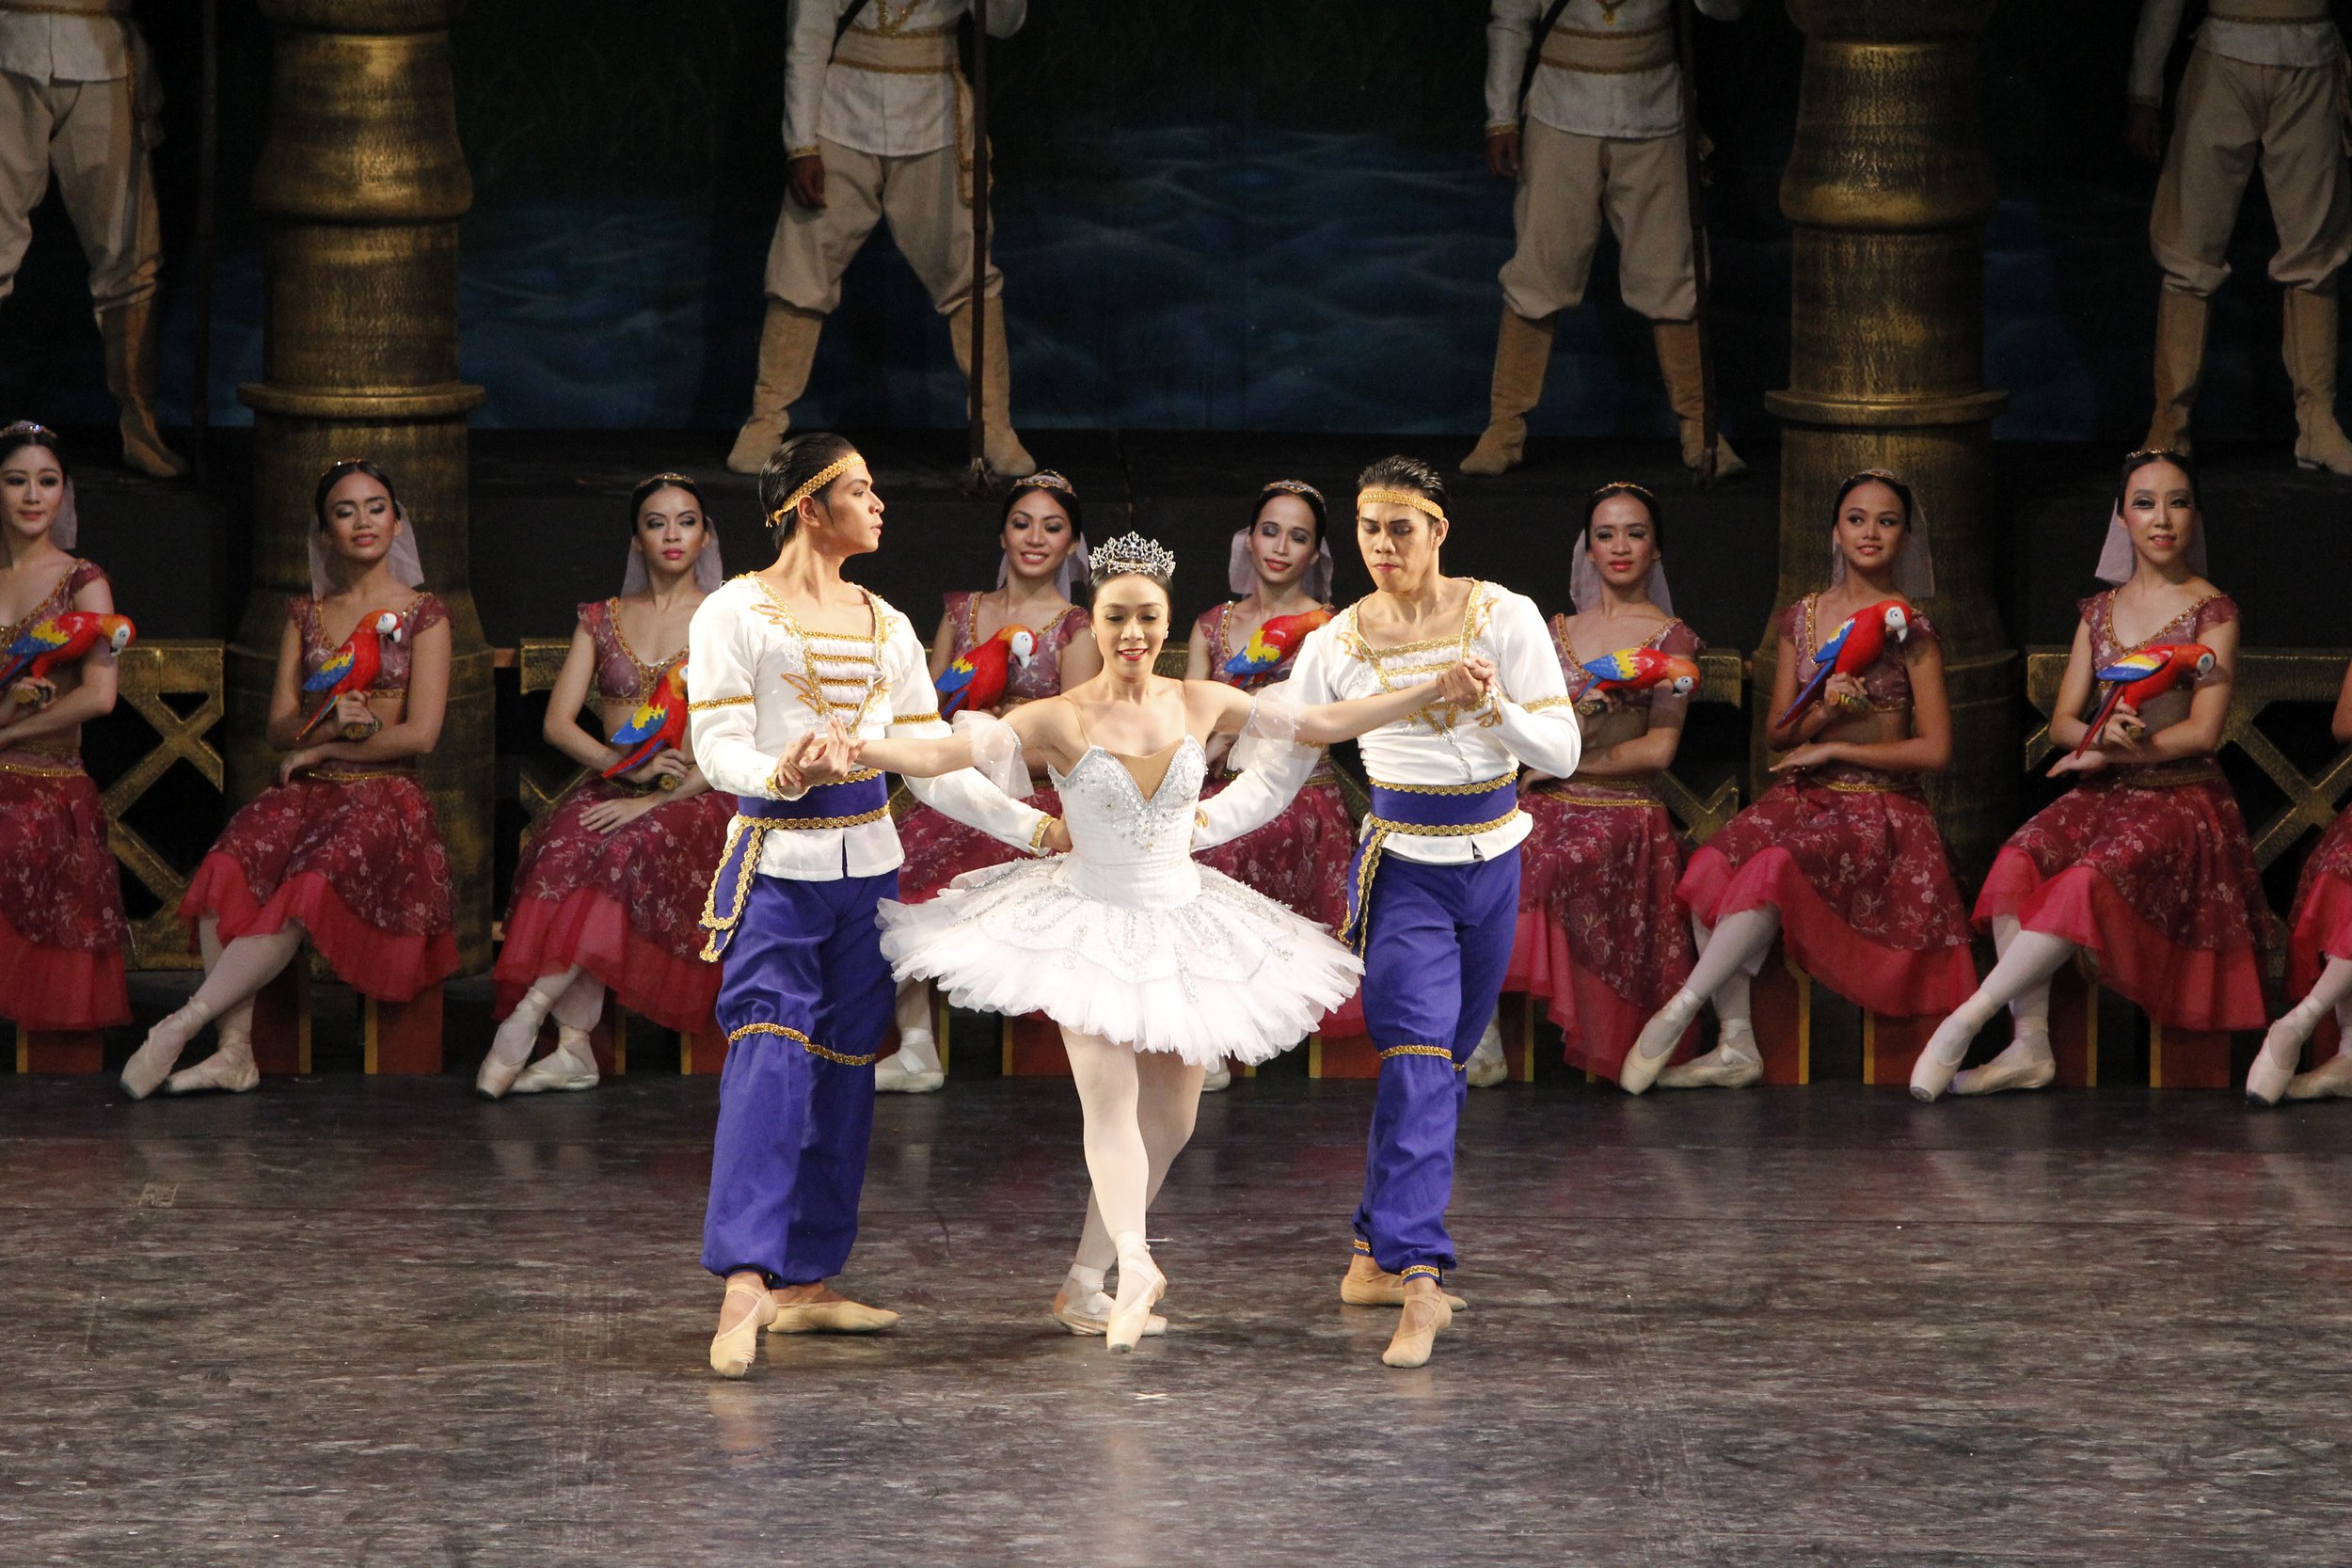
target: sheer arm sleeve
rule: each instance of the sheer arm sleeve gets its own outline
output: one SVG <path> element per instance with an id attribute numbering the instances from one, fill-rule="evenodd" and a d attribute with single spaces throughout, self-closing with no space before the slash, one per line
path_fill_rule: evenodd
<path id="1" fill-rule="evenodd" d="M 1493 625 L 1498 689 L 1492 705 L 1500 735 L 1521 762 L 1555 778 L 1567 778 L 1575 773 L 1581 752 L 1581 727 L 1567 692 L 1556 648 L 1545 624 L 1530 601 L 1512 594 L 1496 603 Z"/>
<path id="2" fill-rule="evenodd" d="M 712 788 L 739 796 L 784 799 L 772 780 L 779 758 L 762 752 L 755 744 L 756 712 L 754 687 L 756 662 L 744 637 L 744 621 L 728 594 L 712 594 L 696 610 L 690 626 L 688 683 L 690 736 L 693 754 Z"/>
<path id="3" fill-rule="evenodd" d="M 1260 753 L 1225 790 L 1201 804 L 1193 842 L 1195 850 L 1212 847 L 1243 835 L 1274 819 L 1295 797 L 1315 767 L 1316 753 L 1312 749 L 1293 745 L 1257 747 Z M 1296 658 L 1285 695 L 1293 707 L 1332 701 L 1327 663 L 1331 642 L 1328 625 L 1309 635 Z"/>
<path id="4" fill-rule="evenodd" d="M 930 778 L 907 777 L 904 783 L 916 799 L 945 815 L 1024 850 L 1036 853 L 1050 819 L 1041 811 L 997 787 L 979 772 L 965 768 Z M 894 630 L 884 651 L 892 702 L 889 734 L 905 738 L 946 737 L 952 732 L 937 712 L 937 694 L 930 680 L 924 652 L 903 621 Z"/>

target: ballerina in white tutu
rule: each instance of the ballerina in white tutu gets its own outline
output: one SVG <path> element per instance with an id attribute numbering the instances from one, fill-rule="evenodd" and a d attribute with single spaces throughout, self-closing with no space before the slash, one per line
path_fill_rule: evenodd
<path id="1" fill-rule="evenodd" d="M 1015 708 L 1005 721 L 960 714 L 952 739 L 865 741 L 863 765 L 918 777 L 975 767 L 1014 790 L 1029 788 L 1022 752 L 1042 755 L 1061 794 L 1071 854 L 967 873 L 929 904 L 880 903 L 882 950 L 899 980 L 931 979 L 959 1006 L 1010 1015 L 1041 1011 L 1059 1023 L 1085 1116 L 1085 1152 L 1094 1192 L 1076 1259 L 1053 1311 L 1066 1326 L 1125 1351 L 1161 1325 L 1149 1310 L 1166 1288 L 1144 1240 L 1147 1207 L 1191 1132 L 1204 1070 L 1222 1057 L 1259 1063 L 1294 1045 L 1359 984 L 1361 962 L 1323 930 L 1220 873 L 1194 864 L 1190 851 L 1209 736 L 1240 734 L 1247 743 L 1327 745 L 1404 719 L 1434 704 L 1475 705 L 1492 672 L 1478 658 L 1454 664 L 1436 679 L 1378 696 L 1305 706 L 1215 682 L 1174 681 L 1152 673 L 1168 630 L 1172 554 L 1131 533 L 1093 554 L 1093 634 L 1103 653 L 1103 673 L 1061 694 Z M 1115 1300 L 1103 1288 L 1114 1259 L 1120 1276 Z"/>

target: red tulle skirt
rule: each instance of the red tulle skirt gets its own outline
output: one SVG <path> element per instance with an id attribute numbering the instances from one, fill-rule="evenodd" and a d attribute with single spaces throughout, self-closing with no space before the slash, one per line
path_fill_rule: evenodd
<path id="1" fill-rule="evenodd" d="M 897 826 L 905 858 L 900 873 L 898 902 L 914 904 L 930 900 L 960 875 L 1028 858 L 1024 851 L 916 801 Z M 1039 789 L 1026 798 L 1027 803 L 1049 816 L 1059 816 L 1061 809 L 1057 793 L 1050 789 Z"/>
<path id="2" fill-rule="evenodd" d="M 1989 872 L 1975 911 L 1980 924 L 2013 915 L 2026 929 L 2059 936 L 2098 955 L 2102 982 L 2170 1028 L 2201 1031 L 2259 1029 L 2266 1021 L 2258 954 L 2267 912 L 2249 838 L 2234 799 L 2217 772 L 2206 768 L 2170 783 L 2101 782 L 2074 788 L 2010 836 Z"/>
<path id="3" fill-rule="evenodd" d="M 503 944 L 494 969 L 498 1017 L 505 1017 L 535 980 L 580 966 L 611 990 L 619 1005 L 669 1029 L 690 1031 L 708 1026 L 721 977 L 720 967 L 700 958 L 704 935 L 699 922 L 735 811 L 733 798 L 716 791 L 663 801 L 612 833 L 597 832 L 582 820 L 591 808 L 610 800 L 644 799 L 644 792 L 594 777 L 569 792 L 524 847 L 506 919 Z"/>
<path id="4" fill-rule="evenodd" d="M 1199 854 L 1196 859 L 1308 920 L 1336 931 L 1346 923 L 1345 880 L 1358 841 L 1358 829 L 1338 786 L 1328 772 L 1319 770 L 1277 817 L 1248 833 Z M 1364 1034 L 1359 992 L 1327 1015 L 1318 1032 L 1330 1038 Z M 1202 790 L 1203 800 L 1224 789 L 1231 779 L 1212 780 Z"/>
<path id="5" fill-rule="evenodd" d="M 128 936 L 117 863 L 107 846 L 106 822 L 98 791 L 76 759 L 0 760 L 0 1015 L 35 1031 L 87 1031 L 130 1022 L 123 958 Z"/>
<path id="6" fill-rule="evenodd" d="M 406 772 L 338 771 L 307 774 L 265 792 L 238 812 L 202 862 L 179 911 L 192 929 L 203 918 L 215 918 L 222 941 L 278 932 L 289 919 L 298 921 L 338 978 L 375 1000 L 403 1002 L 456 971 L 451 871 L 427 797 Z"/>
<path id="7" fill-rule="evenodd" d="M 1972 934 L 1949 854 L 1924 798 L 1857 768 L 1778 784 L 1693 853 L 1677 892 L 1683 901 L 1709 927 L 1737 913 L 1766 906 L 1778 909 L 1786 948 L 1800 967 L 1841 995 L 1883 1017 L 1935 1016 L 1950 1012 L 1972 995 L 1976 986 Z"/>
<path id="8" fill-rule="evenodd" d="M 1683 864 L 1668 811 L 1653 793 L 1638 784 L 1581 781 L 1546 784 L 1521 796 L 1534 827 L 1521 847 L 1520 918 L 1505 987 L 1545 1000 L 1549 1016 L 1564 1032 L 1567 1063 L 1613 1079 L 1644 1023 L 1687 981 L 1694 960 L 1693 943 L 1677 891 Z"/>
<path id="9" fill-rule="evenodd" d="M 2307 861 L 2298 882 L 2289 946 L 2289 1002 L 2299 1000 L 2310 989 L 2330 958 L 2352 958 L 2352 810 L 2337 816 Z"/>

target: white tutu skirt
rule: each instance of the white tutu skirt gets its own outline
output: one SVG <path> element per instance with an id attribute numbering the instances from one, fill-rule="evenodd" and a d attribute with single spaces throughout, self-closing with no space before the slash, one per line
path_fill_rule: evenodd
<path id="1" fill-rule="evenodd" d="M 1171 1053 L 1204 1068 L 1227 1057 L 1253 1064 L 1271 1059 L 1313 1032 L 1327 1013 L 1355 993 L 1363 970 L 1359 959 L 1326 932 L 1226 876 L 1201 866 L 1197 895 L 1159 907 L 1134 907 L 1085 894 L 1068 856 L 984 869 L 961 876 L 935 898 L 916 906 L 883 900 L 877 909 L 882 948 L 898 979 L 924 978 L 941 986 L 956 1006 L 1013 1016 L 1041 1012 L 1064 1027 L 1145 1051 Z"/>

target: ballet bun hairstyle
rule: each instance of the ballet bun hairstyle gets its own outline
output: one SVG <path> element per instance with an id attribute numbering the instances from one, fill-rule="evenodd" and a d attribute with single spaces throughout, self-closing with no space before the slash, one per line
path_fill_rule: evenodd
<path id="1" fill-rule="evenodd" d="M 1661 504 L 1657 495 L 1645 486 L 1630 481 L 1617 481 L 1601 485 L 1589 495 L 1584 514 L 1584 538 L 1589 542 L 1593 521 L 1600 505 L 1612 499 L 1622 496 L 1635 499 L 1645 508 L 1651 529 L 1651 538 L 1655 550 L 1663 554 L 1666 526 Z"/>
<path id="2" fill-rule="evenodd" d="M 1278 480 L 1265 484 L 1255 499 L 1247 521 L 1243 526 L 1245 531 L 1254 529 L 1261 519 L 1266 503 L 1279 497 L 1289 497 L 1301 500 L 1310 510 L 1314 519 L 1316 543 L 1320 547 L 1327 533 L 1327 506 L 1322 492 L 1302 481 Z"/>
<path id="3" fill-rule="evenodd" d="M 365 475 L 382 486 L 390 501 L 395 516 L 405 520 L 406 515 L 398 498 L 395 484 L 387 471 L 372 460 L 364 458 L 348 458 L 335 461 L 322 473 L 314 488 L 313 512 L 315 527 L 323 532 L 327 529 L 328 520 L 326 509 L 330 493 L 343 480 L 355 473 Z"/>
<path id="4" fill-rule="evenodd" d="M 2143 449 L 2130 453 L 2122 460 L 2119 473 L 2115 499 L 2117 509 L 2120 514 L 2127 498 L 2132 480 L 2143 468 L 2156 463 L 2169 464 L 2179 469 L 2187 480 L 2192 500 L 2201 515 L 2201 500 L 2196 470 L 2188 455 L 2168 449 Z"/>
<path id="5" fill-rule="evenodd" d="M 1073 534 L 1083 536 L 1084 529 L 1081 502 L 1073 484 L 1063 475 L 1049 469 L 1040 469 L 1013 483 L 1007 493 L 1000 513 L 1000 530 L 1008 522 L 1016 504 L 1025 496 L 1041 493 L 1050 495 L 1068 517 Z"/>
<path id="6" fill-rule="evenodd" d="M 1904 526 L 1908 532 L 1918 515 L 1914 492 L 1907 483 L 1893 473 L 1883 469 L 1867 469 L 1848 476 L 1840 484 L 1836 494 L 1830 518 L 1834 531 L 1842 513 L 1844 502 L 1851 493 L 1865 484 L 1877 483 L 1888 488 L 1901 503 Z"/>
<path id="7" fill-rule="evenodd" d="M 707 520 L 707 507 L 696 482 L 687 475 L 674 472 L 666 472 L 649 477 L 636 484 L 630 495 L 628 510 L 628 525 L 633 535 L 644 504 L 649 497 L 664 489 L 679 489 L 693 498 L 696 510 Z"/>
<path id="8" fill-rule="evenodd" d="M 792 538 L 797 527 L 797 505 L 802 499 L 820 498 L 861 457 L 849 438 L 833 433 L 814 432 L 786 439 L 766 461 L 757 480 L 757 497 L 774 545 L 779 547 Z"/>

